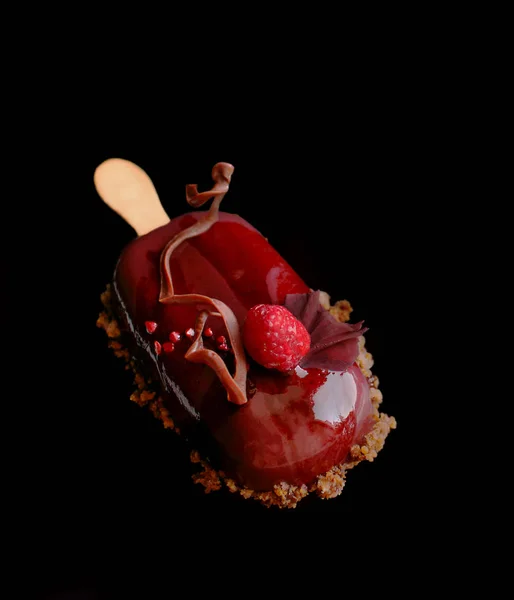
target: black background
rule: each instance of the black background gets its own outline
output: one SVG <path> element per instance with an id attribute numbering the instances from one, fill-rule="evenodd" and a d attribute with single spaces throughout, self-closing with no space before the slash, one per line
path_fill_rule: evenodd
<path id="1" fill-rule="evenodd" d="M 503 558 L 498 540 L 483 542 L 483 532 L 506 533 L 507 517 L 501 510 L 493 485 L 511 479 L 510 465 L 496 478 L 493 468 L 505 454 L 495 446 L 509 440 L 504 386 L 509 368 L 502 351 L 509 343 L 501 316 L 490 288 L 508 281 L 510 240 L 500 176 L 506 172 L 504 101 L 504 36 L 482 13 L 441 11 L 377 13 L 341 20 L 309 8 L 308 19 L 323 18 L 319 26 L 297 27 L 292 10 L 283 25 L 277 14 L 265 11 L 250 53 L 242 50 L 259 11 L 234 27 L 225 8 L 216 7 L 216 35 L 201 36 L 195 19 L 162 19 L 164 32 L 156 33 L 155 22 L 130 29 L 94 10 L 55 15 L 56 33 L 43 20 L 23 15 L 22 28 L 6 46 L 1 134 L 0 301 L 2 312 L 2 535 L 5 576 L 14 575 L 13 587 L 3 578 L 3 596 L 25 598 L 153 598 L 155 583 L 167 598 L 174 595 L 367 595 L 453 591 L 484 577 L 489 595 Z M 110 278 L 119 253 L 134 233 L 100 201 L 93 187 L 93 169 L 111 155 L 133 160 L 149 172 L 171 217 L 184 210 L 184 184 L 210 185 L 210 169 L 217 160 L 233 162 L 236 171 L 223 210 L 238 212 L 257 227 L 312 286 L 324 288 L 335 299 L 347 297 L 370 330 L 366 336 L 384 396 L 383 410 L 399 420 L 376 461 L 353 469 L 341 497 L 326 503 L 310 497 L 292 511 L 269 510 L 225 493 L 206 496 L 192 481 L 187 453 L 173 434 L 128 400 L 131 383 L 106 346 L 104 333 L 95 327 L 101 292 Z M 101 43 L 121 32 L 126 37 L 105 49 Z M 148 588 L 132 594 L 135 578 Z M 143 29 L 159 44 L 146 45 Z M 480 504 L 485 497 L 493 501 L 492 511 Z M 490 390 L 495 378 L 502 389 L 496 394 Z M 500 347 L 491 338 L 495 330 L 501 335 Z M 486 553 L 496 572 L 486 571 Z M 198 49 L 198 64 L 189 63 Z"/>
<path id="2" fill-rule="evenodd" d="M 93 596 L 115 588 L 99 583 L 106 574 L 112 578 L 114 564 L 131 571 L 171 554 L 167 567 L 175 573 L 189 565 L 201 572 L 220 559 L 225 568 L 239 561 L 257 573 L 279 572 L 286 557 L 303 557 L 310 568 L 329 572 L 372 560 L 393 572 L 401 566 L 391 544 L 398 548 L 403 561 L 415 555 L 429 528 L 431 511 L 425 447 L 426 398 L 431 394 L 425 375 L 429 329 L 426 311 L 437 310 L 438 299 L 426 296 L 433 280 L 431 247 L 427 243 L 438 158 L 431 148 L 432 135 L 409 113 L 379 111 L 371 101 L 344 118 L 323 119 L 314 115 L 307 123 L 241 125 L 233 116 L 229 136 L 222 120 L 193 128 L 194 116 L 149 120 L 132 130 L 131 115 L 89 127 L 76 121 L 51 141 L 51 129 L 29 149 L 44 157 L 18 185 L 30 199 L 17 205 L 32 243 L 19 247 L 20 263 L 5 263 L 15 287 L 29 290 L 21 301 L 10 293 L 4 299 L 10 306 L 16 356 L 14 381 L 17 459 L 12 489 L 23 530 L 23 561 L 30 569 L 43 568 L 35 580 L 40 593 L 63 593 L 66 599 L 82 590 Z M 132 160 L 148 172 L 170 218 L 187 210 L 183 186 L 196 182 L 201 189 L 211 186 L 210 170 L 218 160 L 235 165 L 230 191 L 222 209 L 240 214 L 262 232 L 311 287 L 326 290 L 334 300 L 347 298 L 355 308 L 351 320 L 364 320 L 369 329 L 366 336 L 384 397 L 382 410 L 399 421 L 376 460 L 350 471 L 341 497 L 326 502 L 310 496 L 292 510 L 268 509 L 224 491 L 208 495 L 192 482 L 187 448 L 147 412 L 129 401 L 133 381 L 107 347 L 105 333 L 94 326 L 101 307 L 100 295 L 111 278 L 119 252 L 136 234 L 99 199 L 93 184 L 94 169 L 110 156 Z"/>

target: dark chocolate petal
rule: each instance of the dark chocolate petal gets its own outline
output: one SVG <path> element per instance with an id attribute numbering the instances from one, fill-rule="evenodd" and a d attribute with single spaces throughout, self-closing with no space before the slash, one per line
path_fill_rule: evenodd
<path id="1" fill-rule="evenodd" d="M 319 314 L 320 300 L 320 290 L 306 294 L 290 294 L 286 296 L 285 302 L 285 306 L 297 319 L 301 321 L 309 332 L 314 328 L 314 324 Z"/>
<path id="2" fill-rule="evenodd" d="M 353 338 L 357 338 L 362 335 L 368 329 L 363 327 L 363 321 L 355 324 L 345 323 L 339 323 L 329 312 L 328 314 L 331 319 L 325 318 L 318 320 L 311 334 L 311 352 L 316 352 L 324 348 Z"/>
<path id="3" fill-rule="evenodd" d="M 328 347 L 318 351 L 310 352 L 304 357 L 300 363 L 301 368 L 315 368 L 326 369 L 334 371 L 346 371 L 355 361 L 359 352 L 358 339 L 349 339 L 342 343 Z"/>
<path id="4" fill-rule="evenodd" d="M 356 359 L 359 353 L 358 338 L 368 330 L 363 327 L 363 322 L 352 324 L 340 322 L 327 310 L 320 303 L 320 290 L 304 294 L 290 294 L 286 296 L 284 306 L 293 313 L 295 317 L 303 323 L 311 337 L 311 346 L 309 351 L 299 364 L 303 368 L 319 368 L 337 371 L 345 371 Z"/>

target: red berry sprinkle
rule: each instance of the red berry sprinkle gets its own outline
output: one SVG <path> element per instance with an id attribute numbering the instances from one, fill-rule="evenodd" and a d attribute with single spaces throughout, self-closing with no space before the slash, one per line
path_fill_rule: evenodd
<path id="1" fill-rule="evenodd" d="M 204 330 L 204 335 L 207 337 L 211 337 L 213 336 L 213 332 L 211 328 L 209 327 Z"/>
<path id="2" fill-rule="evenodd" d="M 173 352 L 175 348 L 174 344 L 171 342 L 167 342 L 163 343 L 162 347 L 164 351 L 164 352 L 169 353 Z"/>
<path id="3" fill-rule="evenodd" d="M 227 341 L 225 336 L 222 335 L 217 338 L 216 339 L 218 349 L 223 350 L 228 350 L 228 348 Z"/>
<path id="4" fill-rule="evenodd" d="M 177 332 L 176 331 L 172 331 L 169 335 L 169 338 L 171 342 L 176 343 L 181 339 L 181 335 Z"/>
<path id="5" fill-rule="evenodd" d="M 157 328 L 157 323 L 153 321 L 145 321 L 145 325 L 146 329 L 149 334 L 153 334 Z"/>
<path id="6" fill-rule="evenodd" d="M 193 338 L 195 333 L 193 328 L 189 328 L 185 333 L 186 337 L 189 337 L 187 338 L 192 339 Z"/>
<path id="7" fill-rule="evenodd" d="M 154 341 L 154 345 L 155 351 L 157 355 L 160 355 L 162 350 L 162 346 L 161 346 L 160 342 L 156 341 Z"/>
<path id="8" fill-rule="evenodd" d="M 309 350 L 311 341 L 310 336 L 304 325 L 285 307 L 278 305 L 259 304 L 251 308 L 246 317 L 243 327 L 243 339 L 246 350 L 255 361 L 265 367 L 283 372 L 289 371 L 296 367 Z"/>

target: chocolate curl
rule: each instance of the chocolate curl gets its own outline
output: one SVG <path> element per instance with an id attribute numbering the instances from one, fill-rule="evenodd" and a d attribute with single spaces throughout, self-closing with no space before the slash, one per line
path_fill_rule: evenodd
<path id="1" fill-rule="evenodd" d="M 228 163 L 218 163 L 213 167 L 212 176 L 215 184 L 211 190 L 206 192 L 198 193 L 197 184 L 190 184 L 186 186 L 186 198 L 189 204 L 194 207 L 200 207 L 211 198 L 215 198 L 206 216 L 188 228 L 178 233 L 166 246 L 161 255 L 161 280 L 160 301 L 174 294 L 171 274 L 169 268 L 170 257 L 173 252 L 183 241 L 199 235 L 207 231 L 219 219 L 219 206 L 224 195 L 228 192 L 231 176 L 235 168 Z"/>
<path id="2" fill-rule="evenodd" d="M 210 191 L 199 193 L 195 184 L 186 185 L 186 197 L 189 204 L 194 207 L 199 207 L 212 198 L 215 198 L 207 214 L 193 225 L 174 236 L 166 246 L 161 255 L 161 287 L 159 301 L 165 304 L 193 304 L 206 306 L 197 317 L 194 341 L 184 358 L 190 361 L 207 364 L 214 370 L 227 391 L 228 400 L 239 405 L 247 403 L 246 390 L 247 364 L 238 322 L 232 310 L 222 301 L 198 294 L 175 295 L 172 280 L 170 266 L 170 258 L 174 250 L 184 241 L 207 231 L 219 219 L 219 206 L 229 187 L 233 166 L 227 163 L 218 163 L 213 167 L 212 174 L 215 184 Z M 222 358 L 215 352 L 204 348 L 201 336 L 208 315 L 218 316 L 223 319 L 234 354 L 235 362 L 235 375 L 231 376 Z"/>
<path id="3" fill-rule="evenodd" d="M 199 193 L 196 184 L 190 184 L 186 185 L 186 198 L 189 204 L 196 208 L 201 206 L 212 197 L 221 196 L 219 199 L 218 206 L 222 198 L 228 191 L 231 178 L 235 167 L 228 163 L 218 163 L 213 167 L 211 175 L 216 184 L 208 191 Z"/>
<path id="4" fill-rule="evenodd" d="M 197 362 L 209 365 L 215 372 L 224 386 L 227 390 L 229 400 L 234 403 L 240 405 L 245 404 L 247 400 L 245 392 L 246 384 L 246 365 L 244 365 L 244 372 L 241 368 L 241 364 L 236 363 L 236 373 L 233 378 L 229 372 L 226 365 L 217 353 L 211 350 L 204 348 L 203 344 L 202 335 L 205 325 L 206 320 L 211 313 L 207 310 L 202 310 L 199 314 L 195 326 L 195 335 L 192 345 L 185 355 L 186 358 L 192 362 Z M 229 323 L 226 328 L 229 329 L 229 324 L 232 328 L 234 323 Z M 234 325 L 238 327 L 237 320 Z M 233 347 L 235 355 L 237 351 Z M 244 353 L 241 345 L 241 351 Z"/>

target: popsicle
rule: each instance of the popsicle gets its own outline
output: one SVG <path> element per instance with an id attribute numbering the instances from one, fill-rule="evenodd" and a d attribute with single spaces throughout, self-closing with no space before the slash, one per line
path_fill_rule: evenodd
<path id="1" fill-rule="evenodd" d="M 351 307 L 346 300 L 330 305 L 328 293 L 311 289 L 255 228 L 238 215 L 220 211 L 220 204 L 228 190 L 234 167 L 227 163 L 217 163 L 212 170 L 213 188 L 200 193 L 195 184 L 186 185 L 186 200 L 194 210 L 169 220 L 149 176 L 135 164 L 121 159 L 108 159 L 95 170 L 94 179 L 99 196 L 135 229 L 137 236 L 121 251 L 112 280 L 102 298 L 104 308 L 96 323 L 108 334 L 110 347 L 134 370 L 136 389 L 130 399 L 149 409 L 169 428 L 178 432 L 191 447 L 191 460 L 195 464 L 193 478 L 208 492 L 226 487 L 246 499 L 252 498 L 269 507 L 292 508 L 311 492 L 323 499 L 336 498 L 344 488 L 347 471 L 362 461 L 374 461 L 396 420 L 379 410 L 382 400 L 377 377 L 372 374 L 373 356 L 365 349 L 364 323 L 349 323 Z"/>

